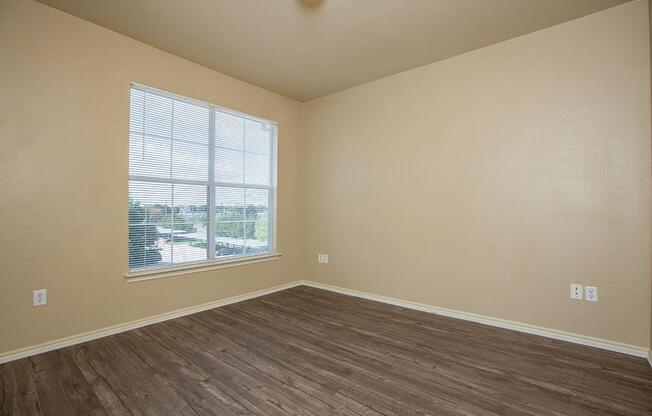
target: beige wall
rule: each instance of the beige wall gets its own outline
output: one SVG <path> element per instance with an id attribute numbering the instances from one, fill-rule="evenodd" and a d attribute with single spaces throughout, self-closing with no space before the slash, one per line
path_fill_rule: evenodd
<path id="1" fill-rule="evenodd" d="M 303 267 L 300 243 L 303 207 L 303 164 L 301 104 L 215 72 L 42 5 L 28 0 L 0 0 L 0 265 L 0 353 L 6 351 L 271 286 L 302 278 Z M 132 80 L 279 122 L 279 177 L 278 248 L 284 255 L 280 260 L 140 283 L 126 283 L 123 277 L 127 267 L 127 178 L 129 85 Z M 31 306 L 32 289 L 48 288 L 49 305 L 37 308 Z"/>
<path id="2" fill-rule="evenodd" d="M 643 346 L 650 343 L 651 228 L 650 223 L 650 81 L 647 0 L 640 0 L 583 18 L 309 102 L 306 107 L 306 278 L 344 287 Z M 570 282 L 598 286 L 600 298 L 596 303 L 569 300 Z M 317 265 L 316 257 L 318 252 L 329 254 L 329 265 Z"/>

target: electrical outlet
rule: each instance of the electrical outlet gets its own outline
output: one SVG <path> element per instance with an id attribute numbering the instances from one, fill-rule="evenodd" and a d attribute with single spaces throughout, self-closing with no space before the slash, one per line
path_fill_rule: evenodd
<path id="1" fill-rule="evenodd" d="M 579 284 L 571 284 L 570 287 L 570 297 L 571 299 L 582 300 L 583 298 L 583 286 Z"/>
<path id="2" fill-rule="evenodd" d="M 41 289 L 37 290 L 33 290 L 33 306 L 41 306 L 47 304 L 47 290 L 45 289 Z"/>
<path id="3" fill-rule="evenodd" d="M 598 291 L 597 287 L 586 286 L 585 289 L 585 300 L 590 301 L 597 302 L 598 300 Z"/>
<path id="4" fill-rule="evenodd" d="M 326 254 L 318 254 L 318 263 L 328 263 L 328 255 Z"/>

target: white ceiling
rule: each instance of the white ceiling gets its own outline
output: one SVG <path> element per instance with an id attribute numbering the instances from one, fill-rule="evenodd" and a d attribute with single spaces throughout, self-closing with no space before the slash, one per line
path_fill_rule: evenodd
<path id="1" fill-rule="evenodd" d="M 310 7 L 300 0 L 38 0 L 43 3 L 103 26 L 179 56 L 240 79 L 298 100 L 304 101 L 544 28 L 629 1 L 625 0 L 325 0 Z"/>

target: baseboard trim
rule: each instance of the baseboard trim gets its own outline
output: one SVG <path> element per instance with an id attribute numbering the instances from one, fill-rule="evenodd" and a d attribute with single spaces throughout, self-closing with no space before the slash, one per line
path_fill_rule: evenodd
<path id="1" fill-rule="evenodd" d="M 251 299 L 291 288 L 303 284 L 301 280 L 288 283 L 227 298 L 156 315 L 141 319 L 79 334 L 47 342 L 33 346 L 26 347 L 2 353 L 0 353 L 0 364 L 43 353 L 93 340 L 138 328 L 219 307 Z"/>
<path id="2" fill-rule="evenodd" d="M 304 285 L 347 295 L 412 309 L 522 332 L 570 342 L 645 358 L 646 358 L 652 367 L 652 350 L 642 347 L 543 327 L 445 308 L 378 295 L 307 280 L 299 280 L 219 300 L 160 314 L 137 320 L 75 335 L 43 343 L 6 352 L 0 354 L 0 364 L 78 344 L 138 328 L 219 307 L 255 298 L 294 287 Z"/>
<path id="3" fill-rule="evenodd" d="M 652 366 L 652 356 L 647 348 L 599 338 L 532 325 L 524 323 L 476 314 L 414 302 L 344 288 L 312 281 L 303 281 L 304 285 L 339 293 L 407 308 L 474 322 L 516 331 L 598 348 L 648 359 Z"/>

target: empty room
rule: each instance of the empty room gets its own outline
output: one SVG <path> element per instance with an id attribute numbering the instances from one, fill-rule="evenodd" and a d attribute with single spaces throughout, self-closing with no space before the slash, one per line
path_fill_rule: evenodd
<path id="1" fill-rule="evenodd" d="M 393 416 L 652 416 L 652 193 L 651 0 L 0 0 L 0 416 L 291 415 Z"/>

